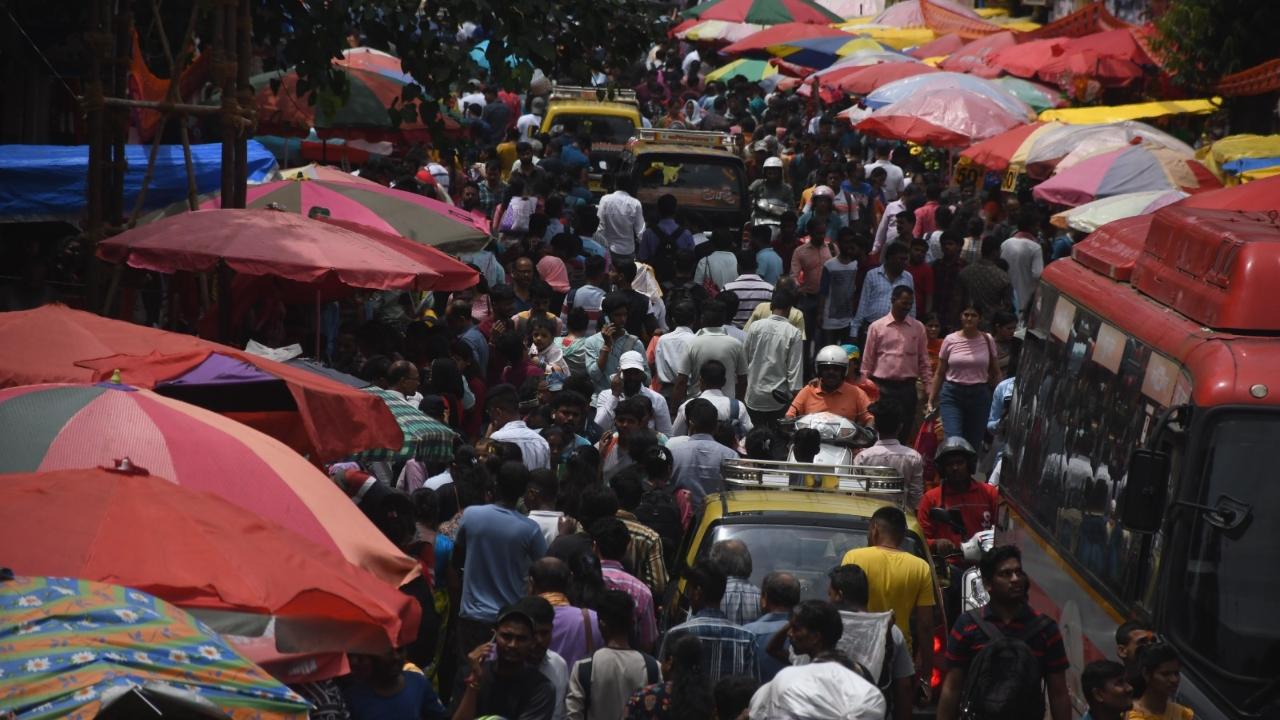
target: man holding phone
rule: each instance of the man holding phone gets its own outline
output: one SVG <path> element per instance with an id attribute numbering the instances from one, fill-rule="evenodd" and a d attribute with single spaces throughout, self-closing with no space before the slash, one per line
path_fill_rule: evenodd
<path id="1" fill-rule="evenodd" d="M 639 338 L 627 332 L 626 328 L 630 310 L 630 299 L 625 293 L 614 291 L 605 296 L 602 305 L 602 325 L 599 331 L 584 341 L 584 354 L 588 375 L 593 385 L 592 405 L 596 406 L 599 394 L 609 389 L 612 378 L 620 371 L 621 359 L 625 353 L 633 351 L 644 355 L 645 349 Z"/>

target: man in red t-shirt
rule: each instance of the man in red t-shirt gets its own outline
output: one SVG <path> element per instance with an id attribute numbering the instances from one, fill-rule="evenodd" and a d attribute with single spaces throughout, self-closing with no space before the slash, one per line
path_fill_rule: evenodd
<path id="1" fill-rule="evenodd" d="M 917 511 L 917 518 L 929 545 L 942 555 L 958 552 L 961 544 L 978 532 L 994 527 L 1000 500 L 998 491 L 994 486 L 973 480 L 972 474 L 976 466 L 977 453 L 967 441 L 959 437 L 950 437 L 941 444 L 935 454 L 935 465 L 942 479 L 941 483 L 924 494 Z M 963 525 L 963 535 L 947 523 L 934 522 L 928 515 L 932 508 L 955 509 L 960 513 Z"/>

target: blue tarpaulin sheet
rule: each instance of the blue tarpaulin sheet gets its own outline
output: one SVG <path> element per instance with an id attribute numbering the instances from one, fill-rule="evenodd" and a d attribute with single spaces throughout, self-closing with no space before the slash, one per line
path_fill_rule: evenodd
<path id="1" fill-rule="evenodd" d="M 51 220 L 81 221 L 85 216 L 88 157 L 88 146 L 0 145 L 0 222 Z M 181 145 L 162 145 L 158 150 L 155 168 L 147 190 L 144 209 L 155 209 L 181 201 L 186 198 L 187 182 L 183 151 Z M 192 145 L 192 158 L 198 194 L 216 192 L 221 186 L 221 143 Z M 137 199 L 146 170 L 150 145 L 127 145 L 126 150 L 127 168 L 124 178 L 124 207 L 126 214 L 131 211 Z M 250 183 L 266 180 L 276 168 L 275 157 L 257 141 L 249 140 L 248 145 L 248 173 Z"/>

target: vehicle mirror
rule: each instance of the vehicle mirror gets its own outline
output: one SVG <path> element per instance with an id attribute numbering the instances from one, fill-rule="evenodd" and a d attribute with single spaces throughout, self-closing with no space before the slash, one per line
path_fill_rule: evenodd
<path id="1" fill-rule="evenodd" d="M 1137 532 L 1152 533 L 1160 529 L 1166 497 L 1170 467 L 1170 460 L 1167 453 L 1137 448 L 1131 453 L 1125 487 L 1122 494 L 1121 522 L 1126 529 Z"/>
<path id="2" fill-rule="evenodd" d="M 955 531 L 961 536 L 967 538 L 969 534 L 965 526 L 963 516 L 959 510 L 954 508 L 950 508 L 947 510 L 950 523 Z"/>

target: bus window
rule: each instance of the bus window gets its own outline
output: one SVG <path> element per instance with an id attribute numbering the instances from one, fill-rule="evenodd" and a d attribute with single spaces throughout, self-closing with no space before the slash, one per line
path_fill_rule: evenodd
<path id="1" fill-rule="evenodd" d="M 1221 670 L 1222 693 L 1228 697 L 1245 698 L 1253 695 L 1264 682 L 1274 680 L 1280 656 L 1280 575 L 1267 569 L 1280 553 L 1280 484 L 1268 481 L 1274 474 L 1274 449 L 1280 445 L 1280 416 L 1242 413 L 1225 416 L 1214 424 L 1208 441 L 1201 485 L 1192 500 L 1213 507 L 1226 495 L 1253 508 L 1241 526 L 1234 530 L 1221 530 L 1208 523 L 1203 512 L 1187 508 L 1177 510 L 1175 527 L 1187 529 L 1179 535 L 1179 550 L 1185 546 L 1184 559 L 1171 575 L 1169 627 L 1171 636 Z"/>
<path id="2" fill-rule="evenodd" d="M 1119 524 L 1119 498 L 1129 453 L 1143 442 L 1161 408 L 1141 393 L 1150 349 L 1066 298 L 1060 298 L 1049 286 L 1042 286 L 1040 305 L 1024 345 L 1010 424 L 1013 472 L 1003 473 L 1006 496 L 1051 540 L 1061 554 L 1074 558 L 1079 567 L 1122 598 L 1135 599 L 1152 575 L 1142 559 L 1149 539 L 1129 533 Z"/>

